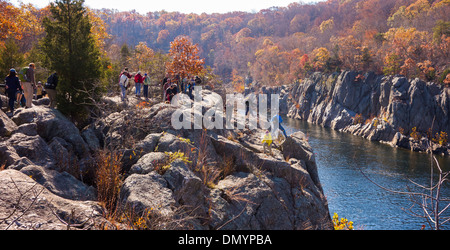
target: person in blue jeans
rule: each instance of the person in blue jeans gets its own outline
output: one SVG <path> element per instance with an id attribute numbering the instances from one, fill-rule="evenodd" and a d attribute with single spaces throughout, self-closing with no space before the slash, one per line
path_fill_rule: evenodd
<path id="1" fill-rule="evenodd" d="M 280 115 L 276 115 L 271 119 L 271 123 L 273 128 L 272 134 L 276 135 L 278 134 L 277 131 L 279 128 L 283 133 L 286 139 L 288 137 L 286 132 L 283 126 L 282 125 L 283 120 Z M 278 119 L 278 127 L 274 126 L 276 125 L 275 123 Z"/>
<path id="2" fill-rule="evenodd" d="M 148 94 L 149 87 L 151 83 L 150 77 L 149 77 L 147 73 L 146 72 L 144 78 L 143 83 L 144 85 L 143 90 L 143 94 L 146 100 L 147 102 L 148 100 L 148 98 L 149 94 L 148 96 L 149 92 Z"/>
<path id="3" fill-rule="evenodd" d="M 136 97 L 140 97 L 141 91 L 141 86 L 143 82 L 144 79 L 143 78 L 140 71 L 136 74 L 136 75 L 134 79 L 135 83 L 135 93 Z"/>
<path id="4" fill-rule="evenodd" d="M 8 96 L 9 100 L 9 106 L 11 113 L 12 116 L 14 112 L 14 104 L 16 100 L 17 93 L 23 91 L 18 77 L 15 69 L 11 69 L 9 74 L 6 78 L 5 80 L 6 86 L 6 92 Z"/>
<path id="5" fill-rule="evenodd" d="M 127 100 L 126 94 L 128 86 L 128 82 L 131 77 L 131 76 L 128 72 L 128 68 L 125 68 L 125 69 L 120 75 L 119 85 L 121 89 L 121 98 L 123 102 L 126 102 Z"/>

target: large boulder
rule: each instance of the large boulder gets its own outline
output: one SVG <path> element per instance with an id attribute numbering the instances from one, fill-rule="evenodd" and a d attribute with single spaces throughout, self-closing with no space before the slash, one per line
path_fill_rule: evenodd
<path id="1" fill-rule="evenodd" d="M 240 172 L 232 175 L 219 182 L 216 189 L 211 191 L 211 196 L 212 206 L 211 210 L 212 216 L 211 228 L 226 230 L 293 230 L 316 229 L 332 229 L 329 217 L 327 206 L 320 205 L 323 201 L 318 198 L 305 189 L 297 187 L 293 187 L 283 178 L 266 177 L 266 176 L 259 177 L 251 173 L 244 173 Z"/>
<path id="2" fill-rule="evenodd" d="M 230 176 L 219 182 L 216 189 L 212 190 L 212 227 L 216 229 L 229 230 L 281 230 L 292 229 L 293 211 L 289 211 L 280 197 L 278 197 L 268 185 L 253 174 L 240 172 Z"/>
<path id="3" fill-rule="evenodd" d="M 132 166 L 138 162 L 140 158 L 151 152 L 155 151 L 157 145 L 162 135 L 163 134 L 151 134 L 147 135 L 144 139 L 140 141 L 132 148 L 123 150 L 121 159 L 122 165 L 122 170 L 126 172 L 128 172 Z M 140 171 L 139 169 L 136 171 Z M 145 166 L 144 169 L 146 168 Z"/>
<path id="4" fill-rule="evenodd" d="M 0 171 L 0 229 L 27 230 L 56 230 L 79 229 L 99 229 L 99 226 L 107 222 L 102 215 L 104 211 L 97 202 L 89 201 L 76 201 L 62 198 L 52 193 L 25 174 L 15 170 Z"/>
<path id="5" fill-rule="evenodd" d="M 137 215 L 141 215 L 147 211 L 154 210 L 164 215 L 173 215 L 173 208 L 176 203 L 172 192 L 168 187 L 167 183 L 162 176 L 155 172 L 151 172 L 145 175 L 133 174 L 127 178 L 121 188 L 120 197 L 121 203 L 125 208 L 135 212 Z"/>
<path id="6" fill-rule="evenodd" d="M 49 168 L 54 168 L 54 155 L 53 153 L 45 141 L 38 135 L 34 136 L 30 136 L 20 133 L 15 133 L 10 139 L 6 141 L 6 145 L 11 145 L 15 150 L 16 153 L 21 157 L 26 157 L 30 160 L 37 165 L 45 166 Z"/>
<path id="7" fill-rule="evenodd" d="M 179 206 L 183 206 L 187 210 L 192 212 L 192 214 L 199 218 L 208 218 L 209 204 L 207 196 L 208 190 L 201 178 L 194 174 L 194 172 L 188 167 L 186 163 L 179 159 L 171 163 L 169 169 L 164 173 L 163 177 L 166 181 L 168 185 L 168 188 L 172 190 L 175 200 Z"/>
<path id="8" fill-rule="evenodd" d="M 14 147 L 13 147 L 5 142 L 0 142 L 0 166 L 7 168 L 9 166 L 13 164 L 21 158 L 17 153 Z"/>
<path id="9" fill-rule="evenodd" d="M 16 124 L 12 121 L 9 118 L 1 109 L 0 112 L 0 138 L 3 137 L 10 137 L 18 128 Z"/>
<path id="10" fill-rule="evenodd" d="M 79 158 L 83 158 L 89 156 L 89 147 L 83 139 L 77 127 L 57 110 L 47 108 L 43 106 L 34 106 L 29 109 L 21 109 L 19 113 L 18 111 L 12 119 L 18 126 L 28 123 L 35 123 L 37 126 L 37 134 L 48 142 L 52 140 L 55 137 L 60 137 L 72 145 L 76 154 Z"/>
<path id="11" fill-rule="evenodd" d="M 34 165 L 27 165 L 19 170 L 43 186 L 51 192 L 61 197 L 66 199 L 83 201 L 90 200 L 96 200 L 96 190 L 92 187 L 88 186 L 66 172 L 61 173 L 55 170 L 46 169 L 42 167 Z"/>
<path id="12" fill-rule="evenodd" d="M 292 158 L 303 161 L 305 163 L 306 169 L 314 183 L 318 187 L 322 190 L 321 185 L 319 178 L 317 166 L 315 160 L 314 152 L 312 151 L 311 147 L 307 141 L 304 133 L 299 131 L 293 134 L 284 141 L 282 145 L 283 150 L 283 154 L 286 159 L 290 159 Z"/>
<path id="13" fill-rule="evenodd" d="M 165 153 L 159 152 L 151 152 L 147 154 L 146 154 L 137 161 L 137 163 L 132 166 L 129 172 L 129 174 L 147 174 L 166 164 L 168 162 L 169 158 Z"/>

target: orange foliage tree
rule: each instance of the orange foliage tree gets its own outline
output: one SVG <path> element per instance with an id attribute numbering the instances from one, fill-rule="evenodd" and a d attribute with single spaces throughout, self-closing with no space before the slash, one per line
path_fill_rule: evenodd
<path id="1" fill-rule="evenodd" d="M 200 59 L 199 54 L 199 49 L 197 44 L 193 44 L 190 39 L 186 36 L 178 36 L 174 41 L 170 43 L 170 47 L 169 56 L 173 59 L 168 63 L 166 65 L 166 71 L 169 75 L 174 76 L 178 75 L 182 78 L 188 77 L 200 74 L 203 71 L 205 62 L 204 63 L 204 59 Z"/>
<path id="2" fill-rule="evenodd" d="M 4 42 L 9 39 L 14 39 L 19 41 L 25 38 L 29 40 L 39 36 L 43 33 L 43 29 L 37 16 L 45 12 L 45 8 L 41 11 L 36 9 L 30 4 L 21 4 L 20 7 L 16 7 L 9 3 L 4 1 L 0 1 L 0 48 L 4 46 Z"/>

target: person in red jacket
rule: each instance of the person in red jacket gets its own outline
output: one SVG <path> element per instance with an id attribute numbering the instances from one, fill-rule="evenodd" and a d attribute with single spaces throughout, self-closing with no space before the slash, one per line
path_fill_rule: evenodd
<path id="1" fill-rule="evenodd" d="M 136 90 L 135 91 L 136 97 L 140 97 L 141 91 L 141 86 L 143 82 L 144 78 L 142 76 L 140 70 L 136 75 L 134 80 L 135 82 L 135 86 Z"/>

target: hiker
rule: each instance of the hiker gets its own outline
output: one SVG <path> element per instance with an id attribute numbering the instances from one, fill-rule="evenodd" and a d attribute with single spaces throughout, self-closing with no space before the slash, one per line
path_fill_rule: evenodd
<path id="1" fill-rule="evenodd" d="M 185 93 L 186 93 L 187 78 L 186 77 L 182 79 L 181 82 L 180 88 L 180 92 Z"/>
<path id="2" fill-rule="evenodd" d="M 24 95 L 24 88 L 23 83 L 24 82 L 20 81 L 20 77 L 19 76 L 20 85 L 22 89 L 22 91 L 17 92 L 16 97 L 16 104 L 20 107 L 26 107 L 26 99 Z"/>
<path id="3" fill-rule="evenodd" d="M 136 74 L 134 79 L 135 83 L 135 93 L 136 97 L 140 97 L 141 91 L 141 86 L 143 82 L 143 78 L 140 71 L 138 71 L 137 74 Z"/>
<path id="4" fill-rule="evenodd" d="M 195 84 L 197 85 L 201 85 L 202 81 L 199 77 L 200 76 L 196 76 L 195 79 Z"/>
<path id="5" fill-rule="evenodd" d="M 267 154 L 267 147 L 269 150 L 269 154 L 272 155 L 272 144 L 273 142 L 271 133 L 267 130 L 263 136 L 262 142 L 263 144 L 264 154 Z"/>
<path id="6" fill-rule="evenodd" d="M 188 84 L 187 89 L 188 95 L 192 101 L 193 99 L 194 101 L 194 97 L 192 93 L 192 92 L 194 88 L 196 83 L 195 84 L 195 80 L 193 77 L 190 82 Z"/>
<path id="7" fill-rule="evenodd" d="M 24 75 L 24 82 L 22 82 L 23 86 L 24 95 L 26 100 L 26 108 L 31 108 L 32 106 L 32 102 L 34 90 L 36 88 L 35 75 L 35 64 L 30 62 L 29 66 Z"/>
<path id="8" fill-rule="evenodd" d="M 178 89 L 177 84 L 173 83 L 175 84 L 173 84 L 167 89 L 166 93 L 167 97 L 167 101 L 171 102 L 173 97 L 174 96 L 178 94 Z"/>
<path id="9" fill-rule="evenodd" d="M 271 119 L 270 124 L 271 122 L 273 130 L 272 132 L 272 136 L 273 134 L 275 138 L 278 138 L 278 129 L 282 131 L 286 139 L 288 137 L 286 132 L 283 126 L 282 125 L 283 120 L 282 120 L 281 116 L 277 115 L 276 115 Z M 277 124 L 275 124 L 278 119 L 278 127 L 274 126 Z"/>
<path id="10" fill-rule="evenodd" d="M 163 100 L 166 101 L 167 101 L 167 90 L 172 84 L 171 80 L 169 77 L 163 86 L 163 97 L 164 95 Z"/>
<path id="11" fill-rule="evenodd" d="M 121 98 L 124 103 L 127 99 L 126 94 L 128 86 L 128 82 L 130 78 L 131 80 L 131 76 L 128 72 L 128 68 L 125 68 L 123 72 L 121 73 L 119 77 L 120 79 L 119 81 L 119 85 L 121 89 Z"/>
<path id="12" fill-rule="evenodd" d="M 9 102 L 9 107 L 11 112 L 11 116 L 13 116 L 14 112 L 14 104 L 16 100 L 16 95 L 22 91 L 23 91 L 18 77 L 17 76 L 16 70 L 12 68 L 10 71 L 9 75 L 6 77 L 5 81 L 6 85 L 5 85 L 7 96 L 8 94 Z"/>
<path id="13" fill-rule="evenodd" d="M 143 94 L 145 98 L 146 101 L 148 101 L 148 93 L 149 87 L 151 83 L 151 80 L 147 73 L 146 72 L 143 80 L 144 87 L 143 88 L 143 92 L 144 92 Z"/>
<path id="14" fill-rule="evenodd" d="M 46 92 L 50 100 L 49 108 L 54 109 L 56 106 L 56 98 L 57 94 L 56 90 L 58 82 L 58 76 L 57 72 L 55 72 L 47 79 L 47 83 L 44 86 Z"/>

